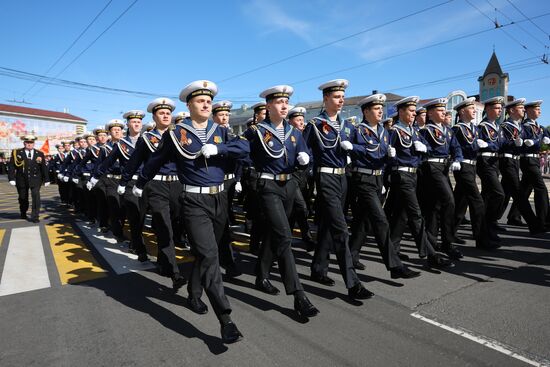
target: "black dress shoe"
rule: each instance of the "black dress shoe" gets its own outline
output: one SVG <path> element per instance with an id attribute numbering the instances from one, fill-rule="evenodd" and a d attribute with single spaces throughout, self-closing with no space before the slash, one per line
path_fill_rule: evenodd
<path id="1" fill-rule="evenodd" d="M 428 258 L 427 265 L 432 268 L 436 268 L 440 269 L 454 266 L 453 262 L 448 259 L 445 258 L 440 255 L 436 254 L 437 255 L 429 255 Z"/>
<path id="2" fill-rule="evenodd" d="M 421 273 L 417 271 L 414 271 L 403 265 L 403 266 L 395 268 L 390 269 L 391 279 L 396 279 L 400 278 L 407 279 L 414 278 L 420 276 Z"/>
<path id="3" fill-rule="evenodd" d="M 147 253 L 142 253 L 138 255 L 138 261 L 141 262 L 145 262 L 149 260 Z"/>
<path id="4" fill-rule="evenodd" d="M 231 321 L 227 323 L 223 323 L 221 326 L 221 335 L 223 343 L 229 344 L 232 343 L 236 342 L 242 339 L 244 337 L 243 336 L 238 329 L 235 324 Z"/>
<path id="5" fill-rule="evenodd" d="M 25 213 L 21 213 L 20 215 L 20 219 L 27 219 L 27 215 Z"/>
<path id="6" fill-rule="evenodd" d="M 189 297 L 187 301 L 188 307 L 194 312 L 202 315 L 208 313 L 208 306 L 199 298 L 195 298 Z"/>
<path id="7" fill-rule="evenodd" d="M 185 277 L 178 273 L 174 273 L 174 274 L 172 277 L 173 288 L 174 292 L 177 292 L 183 285 L 187 284 L 187 280 Z"/>
<path id="8" fill-rule="evenodd" d="M 257 289 L 265 293 L 273 295 L 278 295 L 280 291 L 274 286 L 271 283 L 268 279 L 256 279 L 255 285 Z"/>
<path id="9" fill-rule="evenodd" d="M 451 244 L 444 244 L 442 247 L 442 251 L 451 259 L 456 260 L 460 259 L 464 256 L 463 255 L 460 250 Z"/>
<path id="10" fill-rule="evenodd" d="M 399 259 L 403 261 L 407 261 L 411 258 L 407 255 L 399 252 L 398 255 Z"/>
<path id="11" fill-rule="evenodd" d="M 354 261 L 353 263 L 353 267 L 358 270 L 365 270 L 366 268 L 366 266 L 359 261 Z"/>
<path id="12" fill-rule="evenodd" d="M 371 299 L 374 295 L 374 293 L 373 293 L 368 290 L 360 283 L 358 283 L 358 284 L 348 290 L 348 295 L 351 299 L 358 300 Z"/>
<path id="13" fill-rule="evenodd" d="M 319 310 L 314 306 L 313 305 L 306 296 L 301 296 L 303 297 L 295 297 L 294 304 L 294 309 L 300 317 L 312 317 L 316 316 L 319 312 Z"/>
<path id="14" fill-rule="evenodd" d="M 333 286 L 335 285 L 335 281 L 331 278 L 326 275 L 321 275 L 312 273 L 311 276 L 311 280 L 324 285 L 329 286 Z"/>
<path id="15" fill-rule="evenodd" d="M 38 223 L 41 221 L 37 218 L 32 218 L 31 217 L 30 222 L 34 223 Z"/>

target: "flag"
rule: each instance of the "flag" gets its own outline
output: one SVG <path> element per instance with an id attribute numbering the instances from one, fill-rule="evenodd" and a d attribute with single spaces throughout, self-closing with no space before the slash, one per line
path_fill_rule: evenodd
<path id="1" fill-rule="evenodd" d="M 49 155 L 50 153 L 49 145 L 49 141 L 50 140 L 46 139 L 42 146 L 39 150 L 43 152 L 45 155 Z"/>

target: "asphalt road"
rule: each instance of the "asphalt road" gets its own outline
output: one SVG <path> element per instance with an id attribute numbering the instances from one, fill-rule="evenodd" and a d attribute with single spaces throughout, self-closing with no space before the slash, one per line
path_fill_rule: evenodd
<path id="1" fill-rule="evenodd" d="M 335 287 L 322 286 L 309 280 L 310 254 L 304 251 L 299 240 L 295 241 L 295 256 L 301 278 L 311 300 L 321 311 L 317 317 L 301 321 L 294 316 L 291 295 L 269 296 L 254 289 L 254 257 L 243 250 L 239 256 L 244 274 L 235 280 L 224 282 L 233 310 L 232 317 L 245 337 L 240 343 L 224 346 L 219 337 L 219 325 L 212 312 L 202 316 L 194 314 L 185 305 L 187 294 L 185 288 L 173 295 L 170 279 L 158 276 L 151 264 L 139 264 L 126 248 L 74 218 L 68 208 L 58 205 L 56 185 L 42 190 L 45 209 L 38 225 L 19 219 L 15 189 L 0 177 L 0 366 L 179 366 L 183 365 L 216 366 L 330 366 L 341 365 L 364 366 L 493 366 L 550 365 L 550 234 L 535 238 L 528 238 L 526 228 L 506 226 L 503 248 L 493 253 L 474 249 L 466 227 L 460 230 L 469 243 L 461 247 L 466 257 L 453 268 L 443 272 L 426 269 L 409 240 L 402 249 L 412 257 L 408 264 L 422 272 L 421 277 L 410 280 L 392 280 L 380 261 L 379 251 L 371 244 L 363 249 L 362 258 L 368 269 L 358 272 L 366 286 L 377 295 L 372 299 L 362 302 L 349 302 L 335 262 L 331 262 L 331 273 L 337 282 Z M 189 272 L 189 253 L 180 249 L 178 253 L 183 273 Z M 274 285 L 283 289 L 276 267 L 272 277 Z M 155 253 L 153 240 L 148 238 L 151 253 Z"/>

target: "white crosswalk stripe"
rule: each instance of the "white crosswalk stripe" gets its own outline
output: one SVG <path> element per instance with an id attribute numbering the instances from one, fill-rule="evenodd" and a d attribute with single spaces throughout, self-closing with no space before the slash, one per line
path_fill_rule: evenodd
<path id="1" fill-rule="evenodd" d="M 40 229 L 37 225 L 32 227 L 18 228 L 12 230 L 4 266 L 0 283 L 0 296 L 18 293 L 50 287 L 50 283 L 44 251 L 40 234 Z"/>

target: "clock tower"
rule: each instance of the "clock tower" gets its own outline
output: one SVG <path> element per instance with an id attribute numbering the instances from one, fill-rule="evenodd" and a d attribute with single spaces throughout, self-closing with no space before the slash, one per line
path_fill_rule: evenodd
<path id="1" fill-rule="evenodd" d="M 496 55 L 494 50 L 483 75 L 478 78 L 479 86 L 479 94 L 481 102 L 490 98 L 497 96 L 503 96 L 507 101 L 508 93 L 508 89 L 509 77 L 508 73 L 504 73 L 502 70 Z"/>

